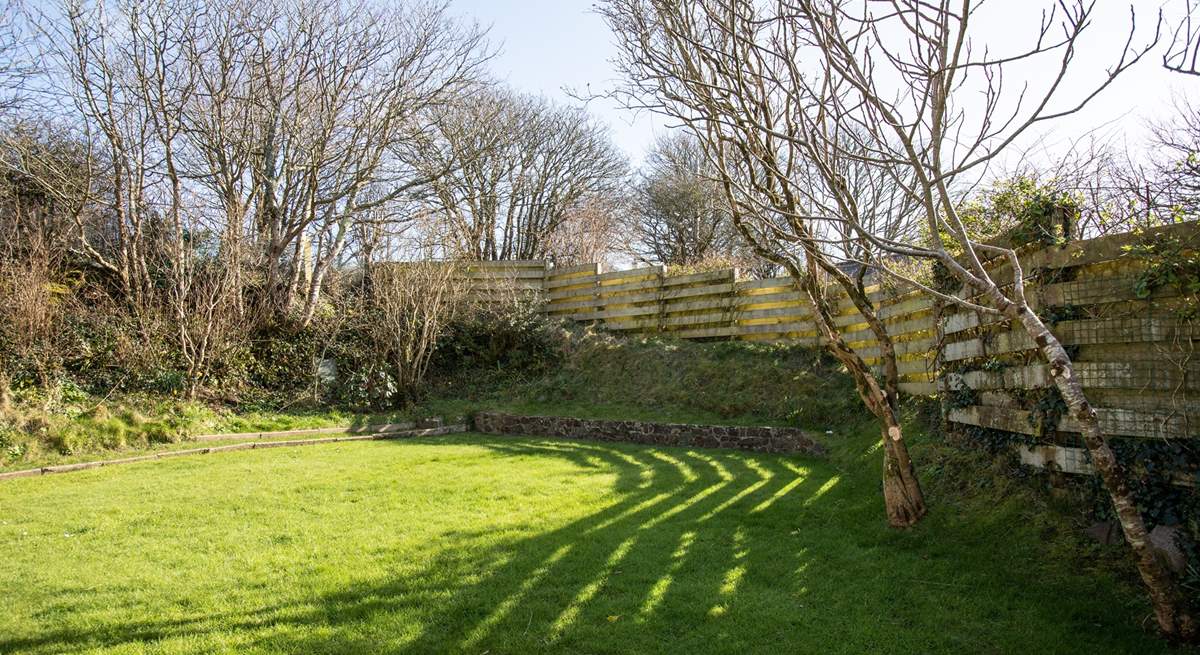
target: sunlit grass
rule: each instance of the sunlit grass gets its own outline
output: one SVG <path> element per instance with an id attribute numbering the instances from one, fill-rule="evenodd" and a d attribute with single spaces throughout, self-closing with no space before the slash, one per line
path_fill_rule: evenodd
<path id="1" fill-rule="evenodd" d="M 853 469 L 822 461 L 738 452 L 464 435 L 399 442 L 368 442 L 220 454 L 5 482 L 0 488 L 0 652 L 196 653 L 227 652 L 703 653 L 1160 652 L 1166 648 L 1138 628 L 1145 605 L 1103 573 L 1080 571 L 1049 553 L 1040 533 L 1022 524 L 1015 503 L 938 505 L 914 531 L 896 532 L 884 526 L 874 458 Z"/>

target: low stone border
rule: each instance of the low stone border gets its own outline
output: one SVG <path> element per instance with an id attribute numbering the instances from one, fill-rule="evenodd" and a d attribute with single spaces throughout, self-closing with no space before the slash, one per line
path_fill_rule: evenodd
<path id="1" fill-rule="evenodd" d="M 0 480 L 37 476 L 46 474 L 70 472 L 100 467 L 185 456 L 242 450 L 315 445 L 326 443 L 398 439 L 409 437 L 442 435 L 464 432 L 468 429 L 464 423 L 438 427 L 387 431 L 369 434 L 356 434 L 348 436 L 272 441 L 255 441 L 183 450 L 169 451 L 113 460 L 94 461 L 50 466 L 4 473 L 0 473 Z M 287 434 L 288 432 L 275 433 L 253 433 L 217 435 L 203 435 L 210 440 L 214 438 L 227 439 L 243 437 L 258 438 L 273 434 Z M 320 429 L 346 432 L 357 428 Z"/>
<path id="2" fill-rule="evenodd" d="M 525 416 L 496 412 L 479 412 L 473 416 L 474 431 L 491 434 L 529 435 L 585 439 L 613 442 L 627 442 L 654 445 L 717 448 L 728 448 L 771 453 L 801 453 L 817 456 L 825 456 L 825 448 L 798 428 L 754 426 L 723 426 L 659 423 L 640 421 L 586 419 L 546 416 Z"/>

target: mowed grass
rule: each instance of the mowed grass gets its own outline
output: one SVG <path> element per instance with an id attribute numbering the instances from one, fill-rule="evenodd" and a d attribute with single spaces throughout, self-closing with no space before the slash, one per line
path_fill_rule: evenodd
<path id="1" fill-rule="evenodd" d="M 431 439 L 340 444 L 208 455 L 0 483 L 0 652 L 206 653 L 210 652 L 719 653 L 862 653 L 1163 652 L 1167 648 L 1136 625 L 1146 612 L 1141 600 L 1103 573 L 1079 571 L 1051 554 L 1038 534 L 1021 526 L 1016 508 L 1000 503 L 981 516 L 935 504 L 928 520 L 906 533 L 884 527 L 874 453 L 866 449 L 852 466 L 801 458 L 736 452 L 471 435 Z"/>

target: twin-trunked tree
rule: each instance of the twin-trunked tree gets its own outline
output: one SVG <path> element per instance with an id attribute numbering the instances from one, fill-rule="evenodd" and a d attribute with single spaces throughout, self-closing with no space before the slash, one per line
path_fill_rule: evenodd
<path id="1" fill-rule="evenodd" d="M 949 304 L 1021 326 L 1038 346 L 1112 500 L 1164 634 L 1194 639 L 1197 630 L 1175 581 L 1151 550 L 1143 518 L 1063 345 L 1028 304 L 1021 264 L 1014 249 L 980 242 L 971 235 L 959 211 L 965 188 L 985 174 L 989 163 L 1029 131 L 1078 111 L 1155 45 L 1134 46 L 1136 25 L 1114 60 L 1082 94 L 1066 97 L 1067 80 L 1077 74 L 1076 53 L 1092 19 L 1092 2 L 1050 3 L 1040 22 L 1016 47 L 991 50 L 971 39 L 983 15 L 972 0 L 845 2 L 837 0 L 705 0 L 680 4 L 672 0 L 609 0 L 602 8 L 621 45 L 618 61 L 628 83 L 621 91 L 629 104 L 667 115 L 698 136 L 716 166 L 740 234 L 764 257 L 785 267 L 812 304 L 817 327 L 829 349 L 853 375 L 864 403 L 880 421 L 885 445 L 884 496 L 891 525 L 912 525 L 926 511 L 897 413 L 897 348 L 863 282 L 867 271 L 917 287 Z M 845 292 L 879 341 L 870 354 L 847 345 L 834 320 L 834 310 L 825 293 L 827 279 Z M 964 294 L 946 294 L 899 268 L 899 262 L 937 262 L 962 283 Z M 1013 88 L 1004 81 L 1035 70 L 1051 71 L 1047 77 Z M 879 360 L 875 370 L 865 360 L 871 355 Z"/>

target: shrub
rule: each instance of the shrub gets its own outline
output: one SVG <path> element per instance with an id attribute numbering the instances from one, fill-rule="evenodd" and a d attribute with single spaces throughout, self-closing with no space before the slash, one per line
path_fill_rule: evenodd
<path id="1" fill-rule="evenodd" d="M 246 383 L 253 388 L 277 392 L 295 391 L 308 388 L 311 384 L 319 347 L 317 336 L 314 330 L 298 326 L 279 325 L 262 328 L 251 336 L 246 354 Z"/>
<path id="2" fill-rule="evenodd" d="M 435 352 L 432 368 L 442 378 L 461 376 L 471 372 L 495 370 L 522 377 L 541 374 L 561 362 L 563 356 L 561 330 L 557 323 L 544 317 L 532 303 L 513 303 L 483 305 L 461 314 L 449 325 Z"/>
<path id="3" fill-rule="evenodd" d="M 1031 244 L 1056 245 L 1077 238 L 1081 202 L 1076 196 L 1031 178 L 1019 176 L 996 184 L 959 208 L 959 215 L 973 241 L 988 241 L 1003 240 L 1015 247 Z M 953 252 L 959 248 L 954 240 L 943 233 L 943 244 Z"/>

